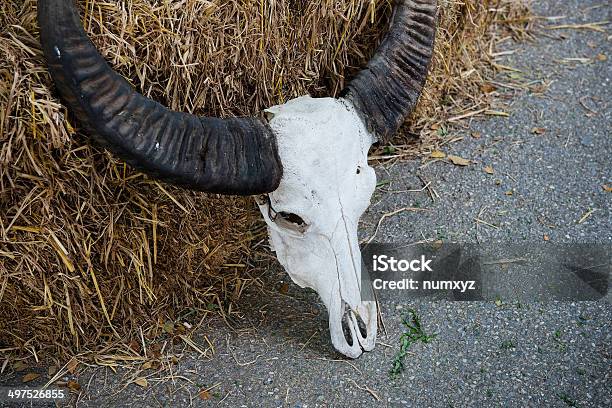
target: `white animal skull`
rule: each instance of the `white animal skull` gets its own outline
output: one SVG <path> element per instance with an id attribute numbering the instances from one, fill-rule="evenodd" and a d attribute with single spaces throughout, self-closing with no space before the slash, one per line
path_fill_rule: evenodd
<path id="1" fill-rule="evenodd" d="M 305 96 L 267 110 L 270 125 L 276 136 L 284 171 L 279 188 L 275 191 L 258 199 L 260 209 L 268 225 L 272 246 L 279 260 L 294 281 L 302 287 L 308 287 L 317 291 L 329 311 L 329 325 L 332 342 L 336 349 L 347 356 L 354 358 L 374 348 L 377 329 L 377 311 L 375 302 L 361 300 L 361 258 L 357 232 L 359 219 L 368 206 L 376 184 L 376 175 L 367 160 L 368 151 L 375 139 L 367 130 L 349 101 L 327 98 L 315 99 Z M 343 319 L 347 329 L 348 341 L 343 330 Z"/>

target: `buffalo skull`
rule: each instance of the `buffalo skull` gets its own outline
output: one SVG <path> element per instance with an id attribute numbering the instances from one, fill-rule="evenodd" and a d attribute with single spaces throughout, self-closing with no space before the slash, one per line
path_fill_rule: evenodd
<path id="1" fill-rule="evenodd" d="M 267 110 L 267 121 L 256 118 L 219 119 L 174 112 L 134 91 L 130 85 L 108 65 L 84 32 L 73 0 L 39 0 L 38 7 L 41 41 L 51 75 L 62 97 L 96 141 L 139 169 L 159 179 L 191 189 L 213 193 L 255 196 L 269 229 L 271 244 L 280 262 L 298 285 L 315 289 L 328 309 L 332 344 L 344 355 L 355 358 L 374 347 L 377 328 L 377 311 L 375 303 L 361 300 L 361 258 L 357 235 L 359 218 L 368 206 L 376 183 L 374 171 L 368 166 L 367 155 L 372 143 L 389 141 L 414 108 L 426 78 L 434 44 L 437 8 L 436 0 L 396 0 L 391 25 L 378 50 L 365 69 L 354 78 L 338 99 L 301 97 Z"/>

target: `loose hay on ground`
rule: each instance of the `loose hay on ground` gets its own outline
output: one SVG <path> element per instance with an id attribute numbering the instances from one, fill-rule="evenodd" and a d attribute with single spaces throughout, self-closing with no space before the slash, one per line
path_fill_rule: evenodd
<path id="1" fill-rule="evenodd" d="M 266 236 L 251 200 L 193 193 L 157 183 L 125 166 L 107 153 L 88 145 L 76 121 L 58 101 L 39 50 L 35 0 L 4 0 L 0 16 L 0 350 L 7 355 L 53 356 L 59 360 L 75 354 L 138 357 L 142 340 L 174 333 L 173 321 L 201 322 L 208 314 L 232 312 L 243 286 L 254 283 L 252 247 Z M 220 116 L 259 114 L 262 109 L 308 92 L 314 95 L 336 94 L 368 59 L 388 22 L 391 8 L 388 1 L 323 0 L 315 3 L 297 0 L 258 1 L 206 0 L 105 2 L 92 0 L 80 3 L 84 26 L 107 60 L 141 92 L 177 110 Z M 489 54 L 493 45 L 491 26 L 502 16 L 508 20 L 527 11 L 519 1 L 441 1 L 441 22 L 432 74 L 418 111 L 395 144 L 406 151 L 417 151 L 412 135 L 422 136 L 421 147 L 439 142 L 439 129 L 447 118 L 478 106 L 488 107 L 494 102 L 480 89 L 493 72 Z"/>

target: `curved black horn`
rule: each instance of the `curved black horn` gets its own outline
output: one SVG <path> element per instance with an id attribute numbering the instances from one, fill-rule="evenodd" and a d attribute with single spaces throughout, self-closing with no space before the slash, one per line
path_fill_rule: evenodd
<path id="1" fill-rule="evenodd" d="M 91 132 L 97 141 L 136 167 L 160 179 L 193 189 L 215 193 L 244 195 L 267 193 L 277 189 L 282 175 L 282 167 L 278 156 L 275 138 L 267 124 L 257 119 L 237 118 L 231 119 L 201 118 L 190 114 L 174 112 L 134 91 L 127 81 L 111 69 L 84 32 L 73 0 L 38 0 L 38 14 L 42 47 L 53 79 L 62 96 L 79 119 Z"/>
<path id="2" fill-rule="evenodd" d="M 394 12 L 390 28 L 376 53 L 364 70 L 359 73 L 341 94 L 346 99 L 352 102 L 370 131 L 376 135 L 380 141 L 387 142 L 397 131 L 415 107 L 426 79 L 434 47 L 437 15 L 437 0 L 395 0 Z"/>

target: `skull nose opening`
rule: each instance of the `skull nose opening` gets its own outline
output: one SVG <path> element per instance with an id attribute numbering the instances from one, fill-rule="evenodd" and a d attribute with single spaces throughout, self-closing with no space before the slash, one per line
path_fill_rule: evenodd
<path id="1" fill-rule="evenodd" d="M 365 351 L 371 351 L 374 347 L 377 333 L 376 304 L 373 302 L 363 302 L 355 309 L 351 308 L 348 303 L 341 299 L 337 299 L 337 301 L 330 304 L 330 312 L 329 325 L 332 342 L 337 350 L 346 356 L 352 358 L 357 358 Z"/>
<path id="2" fill-rule="evenodd" d="M 353 334 L 351 330 L 353 326 L 351 318 L 352 312 L 349 307 L 348 309 L 343 301 L 343 307 L 344 311 L 341 322 L 342 322 L 342 326 L 344 337 L 347 343 L 352 348 L 354 344 L 353 339 Z"/>
<path id="3" fill-rule="evenodd" d="M 360 315 L 355 314 L 354 316 L 356 321 L 357 321 L 357 327 L 360 333 L 362 338 L 367 338 L 368 334 L 367 329 L 367 327 Z"/>
<path id="4" fill-rule="evenodd" d="M 368 338 L 368 330 L 367 325 L 359 314 L 350 309 L 347 304 L 343 301 L 342 308 L 343 306 L 343 313 L 341 321 L 343 334 L 347 344 L 352 348 L 355 344 L 355 339 L 362 349 L 363 349 L 360 339 L 364 340 Z M 358 338 L 354 336 L 358 334 Z"/>

